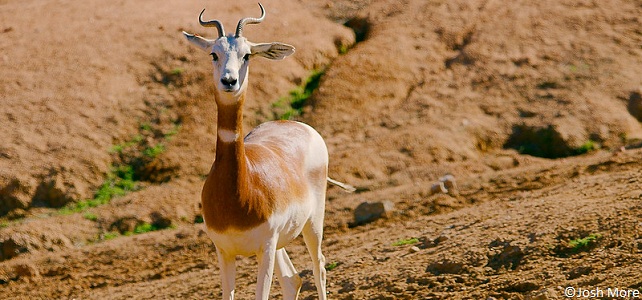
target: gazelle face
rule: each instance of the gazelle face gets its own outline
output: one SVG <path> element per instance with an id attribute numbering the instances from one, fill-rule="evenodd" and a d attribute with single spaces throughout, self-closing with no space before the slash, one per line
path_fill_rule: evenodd
<path id="1" fill-rule="evenodd" d="M 257 44 L 249 42 L 246 38 L 242 36 L 243 27 L 248 24 L 257 24 L 262 22 L 265 16 L 265 11 L 262 5 L 259 4 L 263 15 L 259 18 L 244 18 L 240 20 L 235 34 L 225 35 L 223 26 L 218 20 L 206 21 L 202 21 L 203 10 L 199 17 L 199 22 L 202 26 L 209 27 L 216 27 L 220 36 L 215 40 L 206 39 L 197 35 L 194 35 L 183 32 L 188 41 L 205 51 L 209 52 L 212 57 L 214 70 L 213 75 L 218 92 L 226 99 L 238 99 L 241 94 L 245 91 L 247 85 L 248 65 L 251 58 L 255 56 L 261 56 L 269 59 L 278 60 L 282 59 L 294 53 L 294 47 L 286 44 L 276 42 L 272 43 L 265 43 Z"/>
<path id="2" fill-rule="evenodd" d="M 227 36 L 219 38 L 215 41 L 211 48 L 211 53 L 213 65 L 213 78 L 219 92 L 236 94 L 245 89 L 246 85 L 246 80 L 248 72 L 248 66 L 251 55 L 251 48 L 245 37 L 237 37 Z"/>

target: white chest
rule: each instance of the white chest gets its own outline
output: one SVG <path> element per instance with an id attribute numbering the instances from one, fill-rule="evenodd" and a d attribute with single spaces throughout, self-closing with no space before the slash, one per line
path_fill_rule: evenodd
<path id="1" fill-rule="evenodd" d="M 300 234 L 303 228 L 310 217 L 314 208 L 311 201 L 302 201 L 304 202 L 291 205 L 284 211 L 280 213 L 272 215 L 267 221 L 249 230 L 241 231 L 231 229 L 224 232 L 217 232 L 208 228 L 208 235 L 217 247 L 229 254 L 237 255 L 250 256 L 255 255 L 263 250 L 267 244 L 276 241 L 278 250 L 288 244 Z"/>

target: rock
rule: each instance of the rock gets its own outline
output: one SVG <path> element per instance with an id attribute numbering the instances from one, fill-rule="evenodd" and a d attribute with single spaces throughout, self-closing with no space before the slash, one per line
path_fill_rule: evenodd
<path id="1" fill-rule="evenodd" d="M 556 293 L 549 293 L 548 289 L 545 288 L 545 289 L 538 291 L 532 294 L 530 297 L 529 297 L 525 299 L 534 300 L 544 300 L 553 299 L 556 297 L 551 297 L 551 295 L 549 294 L 554 294 Z"/>
<path id="2" fill-rule="evenodd" d="M 371 202 L 364 202 L 358 205 L 354 212 L 354 217 L 355 225 L 359 225 L 371 222 L 380 218 L 385 218 L 389 217 L 392 212 L 394 208 L 394 204 L 390 201 L 386 200 L 387 201 Z"/>
<path id="3" fill-rule="evenodd" d="M 454 176 L 450 174 L 444 175 L 446 176 L 441 177 L 439 181 L 441 182 L 446 189 L 449 194 L 453 195 L 457 195 L 458 191 L 456 181 Z"/>
<path id="4" fill-rule="evenodd" d="M 37 249 L 41 247 L 41 243 L 35 238 L 29 235 L 21 233 L 15 233 L 3 239 L 0 239 L 0 261 L 7 260 L 24 253 Z"/>
<path id="5" fill-rule="evenodd" d="M 40 274 L 38 270 L 33 264 L 29 263 L 21 263 L 14 266 L 15 273 L 20 277 L 40 277 Z"/>
<path id="6" fill-rule="evenodd" d="M 448 240 L 449 238 L 447 236 L 441 235 L 434 240 L 434 244 L 438 245 L 439 244 L 443 242 Z"/>
<path id="7" fill-rule="evenodd" d="M 412 253 L 416 253 L 420 251 L 420 248 L 416 246 L 413 246 L 409 248 L 409 252 Z"/>
<path id="8" fill-rule="evenodd" d="M 464 272 L 465 268 L 464 263 L 456 261 L 452 261 L 447 259 L 440 261 L 431 263 L 426 269 L 426 272 L 432 273 L 433 275 L 450 274 L 460 274 Z"/>
<path id="9" fill-rule="evenodd" d="M 26 210 L 20 208 L 16 208 L 8 213 L 5 217 L 9 220 L 16 220 L 24 218 L 27 216 L 27 211 L 24 211 Z"/>
<path id="10" fill-rule="evenodd" d="M 152 225 L 153 225 L 160 229 L 167 228 L 171 226 L 172 225 L 172 221 L 170 215 L 160 211 L 155 211 L 157 212 L 152 212 L 150 215 L 152 221 Z"/>
<path id="11" fill-rule="evenodd" d="M 578 278 L 582 276 L 590 274 L 593 270 L 593 267 L 589 265 L 590 266 L 579 266 L 572 269 L 568 272 L 566 276 L 568 280 L 573 280 Z"/>
<path id="12" fill-rule="evenodd" d="M 439 179 L 439 181 L 431 186 L 430 195 L 441 193 L 445 194 L 447 193 L 455 197 L 458 193 L 455 177 L 451 174 L 447 174 Z"/>
<path id="13" fill-rule="evenodd" d="M 61 233 L 55 232 L 44 232 L 30 231 L 28 232 L 14 232 L 2 233 L 0 236 L 0 261 L 7 260 L 23 254 L 41 250 L 52 251 L 71 247 L 73 244 L 68 238 Z"/>
<path id="14" fill-rule="evenodd" d="M 508 244 L 498 253 L 494 255 L 488 257 L 488 266 L 496 270 L 503 268 L 510 270 L 510 269 L 514 270 L 520 265 L 525 253 L 519 246 L 515 246 Z"/>
<path id="15" fill-rule="evenodd" d="M 639 121 L 642 122 L 642 89 L 638 90 L 640 91 L 632 91 L 629 96 L 628 107 L 627 107 L 630 114 L 634 117 Z"/>
<path id="16" fill-rule="evenodd" d="M 5 176 L 6 175 L 0 172 L 0 217 L 15 209 L 27 209 L 31 205 L 32 199 L 31 195 L 33 188 L 33 180 L 29 178 L 24 178 L 14 174 Z"/>
<path id="17" fill-rule="evenodd" d="M 87 193 L 87 183 L 80 181 L 74 181 L 71 177 L 74 172 L 74 167 L 59 166 L 61 167 L 50 168 L 47 174 L 43 174 L 41 179 L 34 192 L 32 206 L 45 205 L 43 206 L 58 208 L 74 202 L 77 199 L 82 199 Z"/>
<path id="18" fill-rule="evenodd" d="M 432 194 L 441 193 L 447 193 L 448 191 L 445 186 L 443 182 L 439 182 L 434 184 L 431 186 L 431 196 Z"/>
<path id="19" fill-rule="evenodd" d="M 118 218 L 117 220 L 110 225 L 109 230 L 112 231 L 117 231 L 122 234 L 126 232 L 133 232 L 137 225 L 139 225 L 145 223 L 144 221 L 134 216 L 126 216 L 124 217 Z"/>

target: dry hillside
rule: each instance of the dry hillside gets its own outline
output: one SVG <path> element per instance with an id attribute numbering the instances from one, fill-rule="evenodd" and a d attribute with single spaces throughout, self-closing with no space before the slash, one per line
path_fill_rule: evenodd
<path id="1" fill-rule="evenodd" d="M 329 187 L 324 248 L 328 263 L 328 297 L 338 299 L 563 299 L 565 288 L 642 291 L 642 171 L 642 71 L 642 1 L 511 1 L 475 0 L 431 1 L 263 0 L 268 15 L 264 24 L 248 26 L 243 33 L 254 42 L 280 41 L 296 46 L 296 54 L 282 61 L 253 60 L 245 112 L 246 131 L 263 122 L 285 116 L 311 124 L 325 137 L 330 153 L 330 176 L 357 186 L 357 193 L 351 194 Z M 216 31 L 198 26 L 197 15 L 204 6 L 206 18 L 219 18 L 230 31 L 241 17 L 258 15 L 256 1 L 138 1 L 0 0 L 0 185 L 0 296 L 9 299 L 85 298 L 90 299 L 199 299 L 220 297 L 220 277 L 212 243 L 204 233 L 198 204 L 200 190 L 215 154 L 216 113 L 209 55 L 189 45 L 180 34 L 184 30 L 212 38 Z M 316 299 L 310 263 L 301 239 L 287 248 L 304 281 L 301 299 Z M 257 278 L 254 258 L 238 258 L 237 298 L 252 299 Z M 357 226 L 352 212 L 363 202 L 390 201 L 395 207 L 385 218 Z M 458 187 L 448 193 L 432 193 L 432 186 L 445 174 L 454 174 Z M 290 96 L 303 94 L 304 102 L 289 104 Z M 281 297 L 276 281 L 271 294 Z"/>

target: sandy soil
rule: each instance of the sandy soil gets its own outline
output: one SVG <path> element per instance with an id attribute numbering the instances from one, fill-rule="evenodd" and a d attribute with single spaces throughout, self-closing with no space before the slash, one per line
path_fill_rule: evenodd
<path id="1" fill-rule="evenodd" d="M 319 85 L 297 119 L 313 125 L 325 138 L 330 151 L 330 176 L 358 187 L 352 195 L 330 186 L 328 193 L 324 250 L 329 263 L 328 294 L 334 299 L 562 299 L 566 289 L 642 291 L 642 174 L 640 167 L 642 128 L 642 1 L 428 1 L 264 0 L 268 18 L 263 24 L 246 28 L 245 35 L 254 42 L 280 41 L 296 46 L 296 54 L 282 61 L 253 60 L 244 118 L 247 130 L 282 113 L 279 99 L 303 83 L 314 71 L 323 70 Z M 199 299 L 220 297 L 220 279 L 214 248 L 199 222 L 199 193 L 214 156 L 216 106 L 213 100 L 209 56 L 188 44 L 181 35 L 182 30 L 213 37 L 215 31 L 198 26 L 197 15 L 204 6 L 208 18 L 219 18 L 230 31 L 240 17 L 259 14 L 254 1 L 132 1 L 0 0 L 0 240 L 0 294 L 2 299 Z M 134 191 L 95 207 L 71 212 L 61 209 L 94 197 L 118 166 L 133 164 L 137 181 Z M 300 299 L 316 299 L 310 260 L 301 239 L 286 248 L 305 281 Z M 364 201 L 392 201 L 394 209 L 387 218 L 353 227 L 353 210 Z M 252 299 L 256 283 L 256 261 L 252 258 L 238 258 L 237 298 Z M 447 173 L 458 179 L 456 192 L 431 194 L 431 186 Z M 143 224 L 151 224 L 163 230 L 129 235 Z M 275 281 L 271 293 L 278 299 L 281 293 Z"/>

